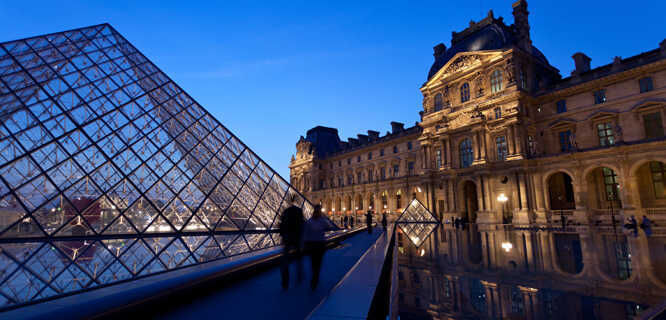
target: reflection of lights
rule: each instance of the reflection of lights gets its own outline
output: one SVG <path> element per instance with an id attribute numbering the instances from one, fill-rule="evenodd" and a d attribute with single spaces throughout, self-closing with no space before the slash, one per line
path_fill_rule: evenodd
<path id="1" fill-rule="evenodd" d="M 419 243 L 420 239 L 418 236 L 412 236 L 414 237 L 410 237 L 413 243 Z"/>
<path id="2" fill-rule="evenodd" d="M 420 194 L 422 191 L 423 190 L 419 187 L 417 187 L 417 190 Z"/>
<path id="3" fill-rule="evenodd" d="M 425 250 L 423 249 L 421 249 L 420 254 L 420 256 L 424 256 L 425 252 Z"/>
<path id="4" fill-rule="evenodd" d="M 326 210 L 325 206 L 324 208 L 323 206 L 321 209 L 322 212 L 325 212 Z"/>
<path id="5" fill-rule="evenodd" d="M 369 209 L 372 210 L 372 205 L 371 206 L 370 204 Z"/>
<path id="6" fill-rule="evenodd" d="M 387 207 L 387 205 L 384 205 L 384 209 L 388 208 Z"/>
<path id="7" fill-rule="evenodd" d="M 501 246 L 506 252 L 510 252 L 513 247 L 512 243 L 508 242 L 503 242 L 502 241 Z"/>
<path id="8" fill-rule="evenodd" d="M 334 207 L 332 210 L 334 213 L 336 211 Z"/>
<path id="9" fill-rule="evenodd" d="M 359 209 L 357 205 L 355 208 L 357 211 Z"/>
<path id="10" fill-rule="evenodd" d="M 503 193 L 501 193 L 497 198 L 498 201 L 502 203 L 506 202 L 508 199 L 508 197 Z"/>

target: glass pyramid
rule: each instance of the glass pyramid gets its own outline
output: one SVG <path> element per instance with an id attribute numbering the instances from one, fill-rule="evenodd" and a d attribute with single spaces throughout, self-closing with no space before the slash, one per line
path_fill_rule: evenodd
<path id="1" fill-rule="evenodd" d="M 0 43 L 0 311 L 80 291 L 277 245 L 276 216 L 293 201 L 310 217 L 312 205 L 227 129 L 108 24 L 103 24 L 64 32 Z"/>
<path id="2" fill-rule="evenodd" d="M 413 199 L 396 221 L 396 223 L 399 227 L 407 236 L 414 245 L 418 248 L 431 235 L 439 223 L 439 220 L 420 202 L 416 199 Z"/>

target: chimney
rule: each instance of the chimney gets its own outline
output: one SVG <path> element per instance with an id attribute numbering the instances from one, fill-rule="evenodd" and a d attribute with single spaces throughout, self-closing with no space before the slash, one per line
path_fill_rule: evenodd
<path id="1" fill-rule="evenodd" d="M 392 134 L 395 134 L 400 132 L 404 130 L 404 124 L 399 122 L 390 122 L 392 129 Z"/>
<path id="2" fill-rule="evenodd" d="M 530 53 L 532 45 L 530 37 L 530 27 L 529 23 L 528 18 L 529 13 L 527 9 L 527 0 L 519 0 L 514 2 L 512 6 L 513 7 L 514 25 L 516 33 L 518 40 L 518 46 Z"/>
<path id="3" fill-rule="evenodd" d="M 369 130 L 367 131 L 370 141 L 373 141 L 379 138 L 379 132 L 377 131 Z"/>
<path id="4" fill-rule="evenodd" d="M 367 135 L 362 134 L 358 134 L 357 136 L 360 144 L 364 144 L 368 143 L 369 140 Z"/>
<path id="5" fill-rule="evenodd" d="M 590 58 L 583 53 L 580 52 L 576 52 L 572 57 L 574 59 L 575 67 L 574 74 L 579 75 L 590 70 L 590 64 L 591 58 Z"/>
<path id="6" fill-rule="evenodd" d="M 442 56 L 446 51 L 446 46 L 442 43 L 440 43 L 434 47 L 434 54 L 433 54 L 435 58 Z"/>
<path id="7" fill-rule="evenodd" d="M 348 138 L 348 144 L 352 147 L 356 146 L 360 143 L 359 142 L 357 139 L 353 138 Z"/>

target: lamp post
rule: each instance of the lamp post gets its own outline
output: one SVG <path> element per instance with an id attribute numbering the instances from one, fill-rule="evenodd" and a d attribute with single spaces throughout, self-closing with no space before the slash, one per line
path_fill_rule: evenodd
<path id="1" fill-rule="evenodd" d="M 507 200 L 508 202 L 508 198 L 504 193 L 500 193 L 498 197 L 497 198 L 498 202 L 500 202 L 502 207 L 502 217 L 503 223 L 506 223 L 505 212 L 505 207 Z"/>

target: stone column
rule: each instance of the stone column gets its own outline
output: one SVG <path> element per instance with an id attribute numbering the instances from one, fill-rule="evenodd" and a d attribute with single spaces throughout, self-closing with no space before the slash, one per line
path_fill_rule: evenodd
<path id="1" fill-rule="evenodd" d="M 486 291 L 486 299 L 488 316 L 492 319 L 497 318 L 501 318 L 502 314 L 500 296 L 498 292 L 498 284 L 481 280 L 481 282 L 484 287 Z"/>
<path id="2" fill-rule="evenodd" d="M 525 173 L 518 173 L 517 180 L 518 189 L 520 196 L 520 205 L 521 208 L 514 216 L 513 224 L 521 224 L 525 225 L 530 223 L 529 214 L 529 209 L 528 200 L 525 183 Z"/>
<path id="3" fill-rule="evenodd" d="M 473 144 L 473 150 L 475 150 L 474 155 L 474 161 L 479 160 L 480 158 L 480 152 L 478 152 L 479 146 L 479 144 L 477 132 L 473 132 L 472 138 Z"/>
<path id="4" fill-rule="evenodd" d="M 446 162 L 448 167 L 452 167 L 452 163 L 451 159 L 452 155 L 451 144 L 450 138 L 447 138 L 445 142 L 446 158 Z"/>
<path id="5" fill-rule="evenodd" d="M 480 146 L 480 159 L 482 160 L 486 160 L 486 152 L 487 148 L 486 144 L 485 133 L 484 133 L 480 131 L 477 133 L 479 134 Z"/>
<path id="6" fill-rule="evenodd" d="M 536 172 L 531 175 L 533 182 L 534 187 L 533 192 L 536 208 L 536 223 L 540 225 L 545 225 L 547 222 L 546 212 L 545 205 L 545 201 L 544 197 L 546 192 L 542 180 L 542 175 Z"/>
<path id="7" fill-rule="evenodd" d="M 514 141 L 516 150 L 515 151 L 516 154 L 521 154 L 522 152 L 522 144 L 523 138 L 522 140 L 522 135 L 519 129 L 516 129 L 516 125 L 514 125 L 510 128 L 512 128 L 513 134 L 515 140 Z"/>
<path id="8" fill-rule="evenodd" d="M 523 295 L 524 305 L 525 309 L 524 311 L 526 320 L 540 319 L 540 305 L 541 305 L 539 300 L 538 289 L 529 287 L 517 286 Z"/>
<path id="9" fill-rule="evenodd" d="M 448 179 L 450 180 L 447 180 L 449 188 L 448 193 L 449 191 L 449 199 L 451 204 L 450 206 L 451 212 L 456 212 L 457 210 L 457 206 L 455 196 L 455 189 L 454 191 L 455 185 L 453 179 Z"/>
<path id="10" fill-rule="evenodd" d="M 507 142 L 508 154 L 513 155 L 511 154 L 515 154 L 515 148 L 513 134 L 512 125 L 507 128 Z"/>

